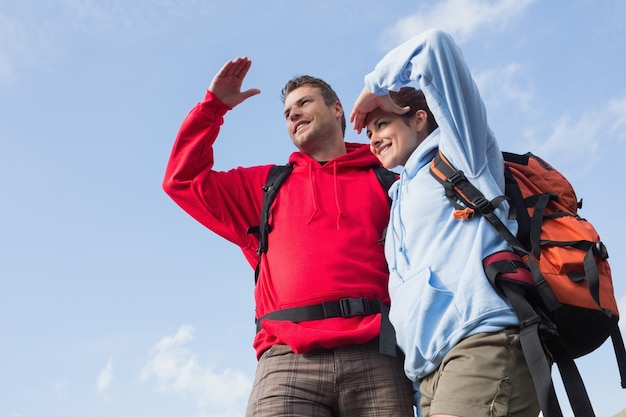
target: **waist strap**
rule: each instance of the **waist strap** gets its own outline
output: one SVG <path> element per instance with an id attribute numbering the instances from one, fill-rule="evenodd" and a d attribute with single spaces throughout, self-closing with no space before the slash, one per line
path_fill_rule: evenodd
<path id="1" fill-rule="evenodd" d="M 337 301 L 329 302 L 324 302 L 319 304 L 295 307 L 278 310 L 268 313 L 256 319 L 256 328 L 257 332 L 261 330 L 261 324 L 264 319 L 275 320 L 284 320 L 296 323 L 304 321 L 319 320 L 328 318 L 362 316 L 381 313 L 380 344 L 380 353 L 394 357 L 396 356 L 396 343 L 395 332 L 389 320 L 389 307 L 383 303 L 380 299 L 352 298 L 344 298 Z"/>

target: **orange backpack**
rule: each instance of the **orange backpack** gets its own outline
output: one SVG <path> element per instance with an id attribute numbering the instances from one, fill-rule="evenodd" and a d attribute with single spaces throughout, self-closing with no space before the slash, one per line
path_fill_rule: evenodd
<path id="1" fill-rule="evenodd" d="M 530 153 L 522 155 L 504 152 L 506 194 L 489 201 L 469 181 L 461 171 L 456 170 L 439 151 L 431 163 L 430 172 L 444 187 L 446 195 L 456 209 L 454 217 L 467 220 L 477 215 L 484 216 L 510 245 L 513 251 L 495 253 L 483 260 L 486 275 L 499 293 L 507 299 L 520 320 L 520 338 L 525 357 L 530 369 L 544 417 L 563 417 L 552 382 L 551 363 L 546 357 L 546 352 L 557 365 L 575 416 L 595 416 L 581 377 L 573 359 L 591 352 L 611 337 L 617 358 L 622 388 L 626 388 L 626 351 L 618 324 L 619 314 L 613 288 L 611 272 L 606 248 L 592 224 L 578 215 L 578 209 L 582 207 L 569 181 L 544 160 Z M 514 236 L 493 212 L 504 199 L 510 202 L 510 216 L 518 221 L 518 232 Z"/>

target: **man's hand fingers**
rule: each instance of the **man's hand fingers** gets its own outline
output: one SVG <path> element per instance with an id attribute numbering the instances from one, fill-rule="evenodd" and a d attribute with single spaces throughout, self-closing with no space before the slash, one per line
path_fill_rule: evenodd
<path id="1" fill-rule="evenodd" d="M 255 88 L 251 88 L 241 93 L 243 97 L 243 101 L 253 96 L 261 93 L 260 89 Z"/>

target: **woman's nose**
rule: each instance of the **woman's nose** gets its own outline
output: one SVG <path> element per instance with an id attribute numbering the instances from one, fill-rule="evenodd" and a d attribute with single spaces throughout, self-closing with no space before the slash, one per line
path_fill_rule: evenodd
<path id="1" fill-rule="evenodd" d="M 380 146 L 381 142 L 380 138 L 376 135 L 372 134 L 372 135 L 370 138 L 370 146 L 376 148 Z"/>

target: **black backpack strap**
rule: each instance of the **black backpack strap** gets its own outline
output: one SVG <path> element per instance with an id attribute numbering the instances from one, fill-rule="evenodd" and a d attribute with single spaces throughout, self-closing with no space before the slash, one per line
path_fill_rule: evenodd
<path id="1" fill-rule="evenodd" d="M 259 245 L 256 252 L 260 256 L 267 251 L 268 245 L 268 234 L 271 230 L 271 226 L 269 222 L 271 206 L 281 185 L 294 168 L 291 164 L 286 165 L 276 165 L 271 168 L 265 185 L 263 187 L 263 196 L 260 219 L 260 225 L 251 227 L 247 231 L 247 233 L 258 233 L 259 237 Z M 379 165 L 372 167 L 379 181 L 385 190 L 389 190 L 390 186 L 399 178 L 397 174 Z M 255 284 L 258 278 L 259 268 L 260 262 L 258 262 L 255 274 Z"/>
<path id="2" fill-rule="evenodd" d="M 259 237 L 259 244 L 257 251 L 259 258 L 255 272 L 255 285 L 257 283 L 261 261 L 261 257 L 267 250 L 268 245 L 267 236 L 271 229 L 269 222 L 270 214 L 270 209 L 280 186 L 292 171 L 294 166 L 289 165 L 276 165 L 271 168 L 265 185 L 263 187 L 263 197 L 261 209 L 260 224 L 259 226 L 249 228 L 247 233 L 258 233 Z"/>
<path id="3" fill-rule="evenodd" d="M 575 363 L 559 335 L 557 329 L 545 312 L 533 305 L 529 300 L 536 300 L 538 296 L 533 273 L 517 254 L 510 252 L 497 252 L 484 260 L 485 272 L 492 285 L 509 301 L 520 322 L 520 341 L 527 364 L 532 377 L 539 404 L 544 417 L 564 417 L 554 387 L 551 372 L 551 363 L 546 354 L 546 348 L 559 369 L 566 392 L 575 416 L 583 417 L 591 417 L 595 415 L 581 376 Z"/>
<path id="4" fill-rule="evenodd" d="M 286 320 L 296 323 L 304 321 L 318 320 L 331 318 L 344 317 L 351 317 L 359 315 L 363 315 L 381 314 L 381 321 L 379 343 L 380 353 L 394 357 L 396 356 L 396 338 L 395 331 L 389 320 L 389 307 L 379 299 L 353 298 L 344 298 L 337 301 L 325 302 L 318 304 L 281 309 L 266 314 L 256 319 L 256 324 L 257 332 L 261 330 L 261 324 L 263 320 Z"/>
<path id="5" fill-rule="evenodd" d="M 527 250 L 496 215 L 494 211 L 497 206 L 503 201 L 509 198 L 505 196 L 500 196 L 490 201 L 486 199 L 482 192 L 478 189 L 470 182 L 462 171 L 456 169 L 445 157 L 439 149 L 430 166 L 430 172 L 433 177 L 443 185 L 447 198 L 459 213 L 458 218 L 470 219 L 477 213 L 485 217 L 508 244 L 517 252 L 521 254 L 528 254 Z"/>
<path id="6" fill-rule="evenodd" d="M 334 302 L 327 302 L 317 305 L 297 307 L 279 310 L 266 314 L 255 321 L 259 332 L 261 321 L 265 319 L 280 320 L 288 320 L 294 322 L 313 320 L 335 317 L 348 317 L 360 314 L 381 314 L 380 339 L 380 353 L 390 356 L 396 357 L 396 338 L 395 331 L 389 319 L 389 307 L 380 300 L 369 300 L 362 298 L 347 298 Z M 261 256 L 268 250 L 268 233 L 272 230 L 269 222 L 271 206 L 281 185 L 293 169 L 293 165 L 276 165 L 271 168 L 266 183 L 263 187 L 263 196 L 260 221 L 260 225 L 248 229 L 247 233 L 259 233 L 259 244 L 257 251 L 259 258 L 255 271 L 255 285 L 258 280 L 261 262 Z M 388 190 L 398 178 L 397 174 L 381 166 L 373 166 L 372 168 L 384 189 Z"/>
<path id="7" fill-rule="evenodd" d="M 618 364 L 621 382 L 621 387 L 626 389 L 626 350 L 621 332 L 617 324 L 611 334 L 612 341 Z"/>
<path id="8" fill-rule="evenodd" d="M 507 281 L 501 283 L 500 287 L 511 304 L 520 321 L 520 341 L 525 358 L 533 380 L 538 401 L 544 417 L 564 417 L 555 391 L 551 374 L 551 364 L 546 356 L 540 335 L 543 324 L 543 319 L 528 303 L 524 295 L 516 285 Z"/>
<path id="9" fill-rule="evenodd" d="M 397 181 L 398 177 L 398 174 L 381 166 L 374 166 L 373 169 L 379 181 L 384 189 L 388 191 L 393 183 Z"/>
<path id="10" fill-rule="evenodd" d="M 268 175 L 268 179 L 266 183 L 263 187 L 264 194 L 261 211 L 261 219 L 259 229 L 259 248 L 256 250 L 259 255 L 267 251 L 267 236 L 272 227 L 269 223 L 270 209 L 276 196 L 276 194 L 280 186 L 291 172 L 293 169 L 293 165 L 277 165 L 272 167 Z"/>

